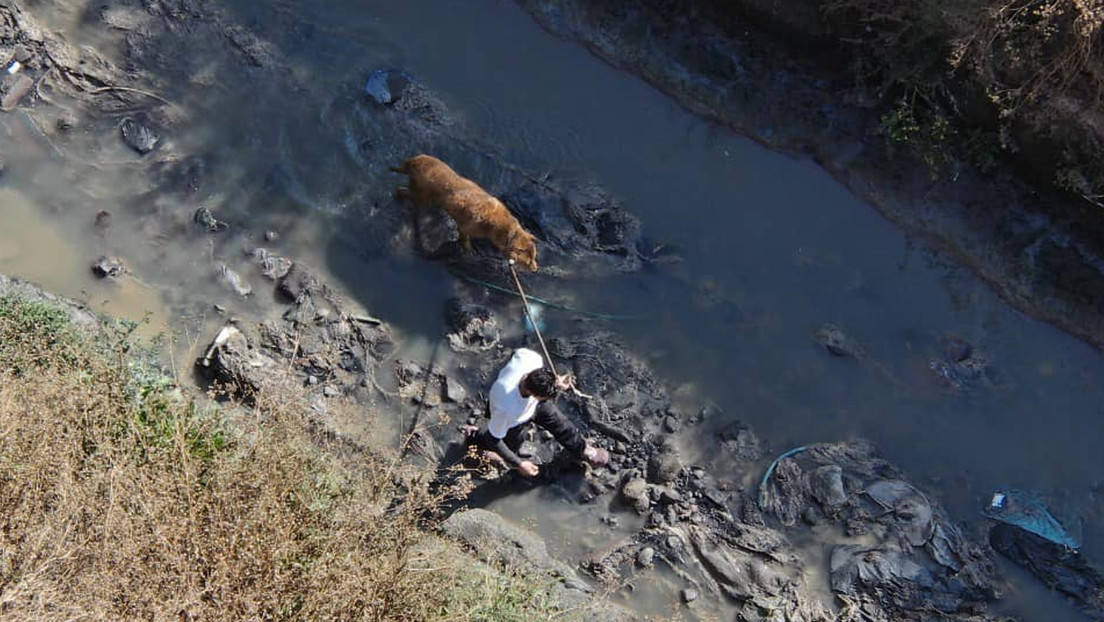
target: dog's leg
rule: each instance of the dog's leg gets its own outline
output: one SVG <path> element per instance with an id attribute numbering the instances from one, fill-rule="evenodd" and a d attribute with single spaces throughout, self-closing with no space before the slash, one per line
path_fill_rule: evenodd
<path id="1" fill-rule="evenodd" d="M 394 194 L 394 198 L 399 201 L 403 201 L 409 198 L 410 194 L 410 189 L 404 186 L 400 186 L 396 188 Z"/>

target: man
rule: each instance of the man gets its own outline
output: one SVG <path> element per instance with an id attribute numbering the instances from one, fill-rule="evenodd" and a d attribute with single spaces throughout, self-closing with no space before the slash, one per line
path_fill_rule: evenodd
<path id="1" fill-rule="evenodd" d="M 605 449 L 592 445 L 585 440 L 577 427 L 554 405 L 553 400 L 566 385 L 565 379 L 557 377 L 543 366 L 543 358 L 537 352 L 519 347 L 501 371 L 491 389 L 489 398 L 490 421 L 486 429 L 481 431 L 473 426 L 464 429 L 479 446 L 491 453 L 491 459 L 500 458 L 506 464 L 528 477 L 535 477 L 539 472 L 539 466 L 532 461 L 523 459 L 515 453 L 521 443 L 522 435 L 531 420 L 550 433 L 564 448 L 595 466 L 600 466 L 609 462 L 609 454 Z"/>

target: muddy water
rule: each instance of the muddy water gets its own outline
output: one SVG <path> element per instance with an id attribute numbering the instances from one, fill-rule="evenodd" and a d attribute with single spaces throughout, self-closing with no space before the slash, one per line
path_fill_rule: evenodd
<path id="1" fill-rule="evenodd" d="M 132 155 L 92 126 L 59 152 L 22 112 L 0 117 L 8 173 L 1 197 L 0 272 L 36 280 L 61 293 L 116 305 L 107 309 L 137 318 L 152 313 L 191 344 L 226 314 L 265 314 L 264 303 L 237 297 L 217 280 L 219 263 L 257 279 L 244 252 L 261 244 L 320 267 L 350 295 L 403 332 L 407 356 L 431 356 L 441 332 L 441 303 L 452 285 L 444 270 L 390 241 L 398 219 L 381 200 L 395 181 L 386 171 L 365 166 L 364 148 L 406 156 L 411 138 L 390 134 L 356 111 L 360 87 L 369 69 L 402 66 L 442 95 L 465 129 L 497 155 L 536 173 L 598 182 L 641 218 L 652 239 L 677 249 L 685 261 L 599 282 L 573 282 L 537 295 L 562 298 L 586 310 L 647 316 L 612 326 L 678 388 L 677 401 L 689 413 L 712 401 L 724 411 L 687 439 L 686 456 L 724 471 L 732 469 L 708 432 L 730 418 L 748 421 L 776 453 L 806 443 L 864 436 L 945 503 L 954 517 L 980 529 L 978 510 L 995 487 L 1010 485 L 1039 490 L 1084 518 L 1085 555 L 1104 563 L 1098 487 L 1104 466 L 1100 354 L 1070 337 L 1012 311 L 966 271 L 895 229 L 810 162 L 777 154 L 687 114 L 648 86 L 543 33 L 513 4 L 500 0 L 333 1 L 328 3 L 230 0 L 231 11 L 285 52 L 303 89 L 292 94 L 252 73 L 209 59 L 180 59 L 190 77 L 163 85 L 165 95 L 196 112 L 172 142 L 182 152 L 204 152 L 210 163 L 203 188 L 193 194 L 152 196 L 127 170 Z M 600 522 L 606 509 L 572 505 L 567 490 L 542 489 L 496 501 L 498 510 L 534 525 L 565 556 L 576 556 L 618 534 Z M 939 383 L 928 370 L 946 335 L 958 335 L 979 347 L 993 363 L 995 386 L 955 391 Z M 1009 606 L 1027 617 L 1044 610 L 1048 619 L 1081 619 L 1025 578 Z M 824 322 L 835 322 L 864 346 L 859 359 L 831 358 L 812 338 Z M 497 190 L 493 164 L 443 140 L 436 149 L 459 168 Z M 87 264 L 105 252 L 128 258 L 135 279 L 111 284 L 94 281 Z M 680 586 L 655 577 L 632 597 L 636 607 L 666 612 Z M 230 231 L 215 236 L 193 231 L 190 213 L 202 202 L 231 223 Z M 83 41 L 81 21 L 62 11 L 53 21 Z M 105 235 L 90 224 L 97 210 L 111 210 L 115 219 Z M 549 310 L 550 330 L 576 318 Z M 281 234 L 274 243 L 257 236 L 267 229 Z M 760 473 L 730 473 L 751 484 Z M 625 532 L 634 519 L 621 516 Z"/>

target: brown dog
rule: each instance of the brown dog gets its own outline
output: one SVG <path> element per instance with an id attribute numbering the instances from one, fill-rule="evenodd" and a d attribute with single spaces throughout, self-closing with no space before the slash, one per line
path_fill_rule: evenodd
<path id="1" fill-rule="evenodd" d="M 395 192 L 398 198 L 408 198 L 418 207 L 436 206 L 447 212 L 456 222 L 462 246 L 470 250 L 470 237 L 487 238 L 509 259 L 531 271 L 537 271 L 535 237 L 524 229 L 503 203 L 488 193 L 475 183 L 461 176 L 438 158 L 422 154 L 411 158 L 392 170 L 409 176 L 408 187 L 401 187 Z"/>

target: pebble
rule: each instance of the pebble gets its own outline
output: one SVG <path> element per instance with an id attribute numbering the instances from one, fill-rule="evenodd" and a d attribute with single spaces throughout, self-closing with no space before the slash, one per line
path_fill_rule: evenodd
<path id="1" fill-rule="evenodd" d="M 681 595 L 683 602 L 688 603 L 692 602 L 698 599 L 699 593 L 696 589 L 692 588 L 687 588 L 682 590 Z"/>
<path id="2" fill-rule="evenodd" d="M 654 548 L 650 547 L 645 547 L 640 550 L 636 558 L 637 563 L 642 567 L 650 567 L 654 561 L 655 553 Z"/>

